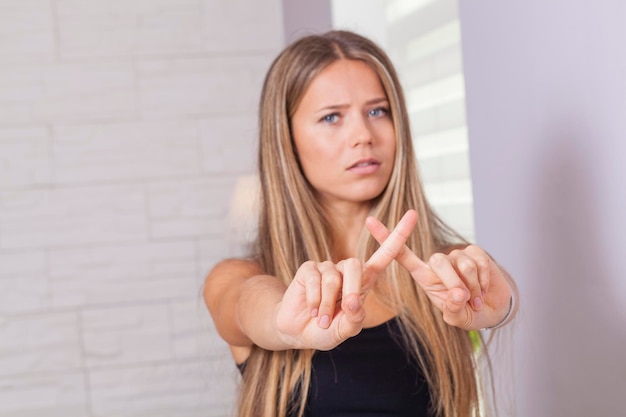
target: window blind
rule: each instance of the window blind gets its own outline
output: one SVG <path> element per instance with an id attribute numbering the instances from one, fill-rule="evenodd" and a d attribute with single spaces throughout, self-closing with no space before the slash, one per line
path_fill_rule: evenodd
<path id="1" fill-rule="evenodd" d="M 373 39 L 387 51 L 395 65 L 405 91 L 414 143 L 421 175 L 427 197 L 437 212 L 445 221 L 470 240 L 474 240 L 473 205 L 469 161 L 469 151 L 465 113 L 465 92 L 462 65 L 461 34 L 456 0 L 332 0 L 333 27 L 354 30 Z"/>

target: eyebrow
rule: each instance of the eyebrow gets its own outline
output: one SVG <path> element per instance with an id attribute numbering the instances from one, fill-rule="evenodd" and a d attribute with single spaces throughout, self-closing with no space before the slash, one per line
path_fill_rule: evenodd
<path id="1" fill-rule="evenodd" d="M 348 107 L 350 105 L 348 104 L 338 104 L 334 105 L 331 105 L 323 107 L 320 109 L 315 112 L 319 113 L 330 110 L 337 110 Z M 367 101 L 365 104 L 368 105 L 372 105 L 390 101 L 385 97 L 379 97 Z"/>

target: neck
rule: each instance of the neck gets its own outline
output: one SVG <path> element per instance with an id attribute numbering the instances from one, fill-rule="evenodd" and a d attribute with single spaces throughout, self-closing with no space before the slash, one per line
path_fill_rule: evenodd
<path id="1" fill-rule="evenodd" d="M 341 205 L 335 205 L 326 208 L 327 213 L 331 228 L 331 233 L 335 248 L 334 261 L 337 261 L 351 257 L 356 257 L 358 253 L 358 240 L 365 224 L 365 220 L 370 211 L 370 204 L 343 204 Z"/>

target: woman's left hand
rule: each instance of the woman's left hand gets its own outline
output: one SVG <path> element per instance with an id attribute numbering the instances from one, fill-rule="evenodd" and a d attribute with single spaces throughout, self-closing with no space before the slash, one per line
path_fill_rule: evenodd
<path id="1" fill-rule="evenodd" d="M 423 289 L 431 301 L 443 314 L 443 319 L 448 324 L 468 330 L 477 330 L 498 325 L 508 316 L 513 290 L 509 275 L 494 262 L 484 250 L 474 244 L 460 249 L 455 249 L 447 253 L 437 253 L 431 256 L 428 262 L 424 262 L 405 246 L 396 259 Z M 371 217 L 365 222 L 370 232 L 379 243 L 383 243 L 389 234 L 388 229 L 375 218 Z"/>

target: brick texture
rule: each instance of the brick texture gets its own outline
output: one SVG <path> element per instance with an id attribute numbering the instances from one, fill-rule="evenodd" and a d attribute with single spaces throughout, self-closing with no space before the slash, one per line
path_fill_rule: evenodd
<path id="1" fill-rule="evenodd" d="M 205 273 L 221 258 L 238 254 L 230 230 L 229 206 L 237 179 L 255 170 L 256 107 L 263 77 L 273 57 L 283 46 L 282 1 L 276 0 L 1 0 L 0 5 L 0 416 L 93 417 L 118 416 L 223 417 L 232 415 L 238 375 L 227 348 L 217 334 L 200 296 Z"/>

